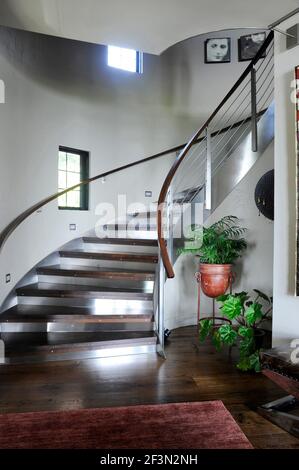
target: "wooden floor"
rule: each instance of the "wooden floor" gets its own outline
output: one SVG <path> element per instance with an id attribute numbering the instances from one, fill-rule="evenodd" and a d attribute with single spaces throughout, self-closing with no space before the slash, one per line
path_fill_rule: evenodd
<path id="1" fill-rule="evenodd" d="M 164 360 L 154 354 L 100 359 L 91 359 L 83 361 L 67 361 L 59 363 L 47 363 L 31 365 L 0 366 L 0 413 L 75 409 L 127 405 L 208 400 L 222 400 L 255 448 L 299 448 L 299 440 L 273 425 L 258 415 L 254 410 L 255 406 L 283 396 L 286 394 L 261 374 L 252 374 L 242 373 L 235 369 L 234 359 L 229 360 L 227 353 L 215 353 L 210 345 L 198 345 L 195 327 L 179 328 L 171 334 L 166 351 L 168 359 Z"/>

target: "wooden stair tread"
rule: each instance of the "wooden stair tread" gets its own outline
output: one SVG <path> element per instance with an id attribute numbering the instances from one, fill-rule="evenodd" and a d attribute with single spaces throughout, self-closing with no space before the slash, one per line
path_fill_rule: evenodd
<path id="1" fill-rule="evenodd" d="M 155 277 L 155 273 L 151 271 L 139 270 L 116 268 L 99 267 L 68 265 L 63 265 L 59 265 L 43 266 L 36 269 L 37 274 L 44 275 L 62 276 L 75 277 L 80 277 L 105 279 L 120 279 L 133 280 L 154 281 Z"/>
<path id="2" fill-rule="evenodd" d="M 17 295 L 28 296 L 60 297 L 95 298 L 129 298 L 145 300 L 152 300 L 153 294 L 148 292 L 143 288 L 121 288 L 98 286 L 90 286 L 80 285 L 64 284 L 46 283 L 40 282 L 42 283 L 35 283 L 25 286 L 16 289 Z"/>
<path id="3" fill-rule="evenodd" d="M 84 236 L 83 238 L 83 242 L 88 243 L 106 244 L 117 245 L 147 246 L 156 247 L 158 246 L 158 242 L 156 239 L 128 238 L 109 237 L 105 237 L 101 238 L 94 235 L 90 235 L 92 236 Z"/>
<path id="4" fill-rule="evenodd" d="M 120 309 L 118 314 L 102 314 L 96 313 L 96 309 L 92 307 L 80 307 L 58 306 L 34 305 L 15 305 L 15 306 L 3 312 L 0 316 L 0 323 L 29 323 L 52 322 L 90 323 L 145 323 L 153 321 L 153 313 L 150 309 L 146 310 L 134 311 L 134 313 L 127 313 L 126 309 Z"/>
<path id="5" fill-rule="evenodd" d="M 141 343 L 148 344 L 156 344 L 156 336 L 153 331 L 148 332 L 144 331 L 140 332 L 119 332 L 115 331 L 113 332 L 67 333 L 10 333 L 4 336 L 6 356 L 10 357 L 21 354 L 42 353 L 58 353 L 70 351 L 75 349 L 80 350 L 89 350 L 101 348 L 127 346 Z"/>
<path id="6" fill-rule="evenodd" d="M 158 263 L 158 256 L 154 254 L 142 253 L 108 252 L 88 251 L 81 249 L 77 249 L 75 250 L 63 250 L 59 251 L 60 257 L 69 258 L 93 259 L 100 260 L 123 261 L 129 261 L 145 263 Z"/>

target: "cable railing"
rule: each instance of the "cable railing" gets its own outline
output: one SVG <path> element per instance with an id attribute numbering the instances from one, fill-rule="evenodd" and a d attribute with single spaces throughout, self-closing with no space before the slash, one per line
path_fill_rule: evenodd
<path id="1" fill-rule="evenodd" d="M 161 260 L 168 278 L 174 278 L 173 260 L 175 257 L 173 253 L 173 233 L 175 229 L 171 212 L 175 210 L 177 219 L 178 205 L 181 206 L 181 217 L 184 210 L 184 204 L 189 203 L 196 198 L 200 191 L 204 190 L 204 208 L 210 211 L 212 207 L 212 179 L 217 172 L 248 136 L 251 140 L 251 152 L 258 152 L 258 123 L 269 107 L 273 100 L 274 84 L 274 32 L 270 31 L 264 43 L 254 58 L 228 93 L 205 123 L 193 136 L 182 150 L 169 172 L 162 186 L 158 202 L 157 227 Z"/>

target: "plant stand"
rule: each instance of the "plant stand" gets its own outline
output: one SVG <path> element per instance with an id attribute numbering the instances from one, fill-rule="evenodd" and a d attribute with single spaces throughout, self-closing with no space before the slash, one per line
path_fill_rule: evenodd
<path id="1" fill-rule="evenodd" d="M 222 325 L 216 324 L 216 321 L 220 321 L 223 325 L 225 323 L 232 324 L 232 322 L 228 319 L 221 317 L 216 316 L 215 313 L 215 298 L 212 298 L 212 315 L 210 316 L 200 317 L 201 293 L 201 273 L 197 272 L 195 275 L 198 285 L 198 298 L 197 315 L 198 325 L 201 320 L 210 320 L 211 318 L 213 325 L 213 330 L 217 329 Z M 233 274 L 232 272 L 230 278 L 229 283 L 229 287 L 230 295 L 232 292 L 232 285 L 235 278 L 234 272 Z M 232 346 L 229 346 L 229 349 L 228 354 L 230 358 L 231 356 L 232 350 Z"/>

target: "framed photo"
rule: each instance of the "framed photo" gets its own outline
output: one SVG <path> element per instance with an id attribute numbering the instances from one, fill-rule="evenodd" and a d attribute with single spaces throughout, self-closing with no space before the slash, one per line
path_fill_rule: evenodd
<path id="1" fill-rule="evenodd" d="M 266 32 L 260 32 L 262 33 L 257 33 L 241 36 L 238 41 L 238 49 L 239 61 L 248 61 L 253 59 L 262 45 L 266 38 Z M 263 58 L 267 56 L 265 52 L 262 56 Z"/>
<path id="2" fill-rule="evenodd" d="M 231 60 L 231 38 L 210 38 L 205 41 L 205 63 L 209 64 L 214 63 L 229 63 Z"/>

